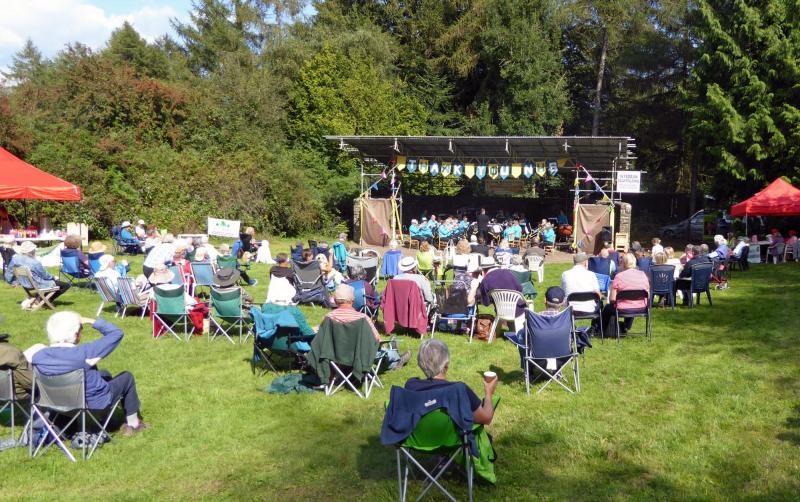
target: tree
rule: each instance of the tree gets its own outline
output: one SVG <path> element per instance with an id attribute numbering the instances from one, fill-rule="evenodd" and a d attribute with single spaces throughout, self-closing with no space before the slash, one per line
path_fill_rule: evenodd
<path id="1" fill-rule="evenodd" d="M 700 156 L 708 174 L 715 174 L 714 189 L 718 193 L 750 192 L 756 185 L 786 174 L 795 182 L 800 181 L 800 44 L 800 14 L 796 2 L 789 0 L 739 1 L 700 0 L 697 5 L 693 36 L 697 39 L 699 57 L 693 73 L 691 94 L 688 105 L 692 144 Z M 743 179 L 751 184 L 734 183 Z"/>
<path id="2" fill-rule="evenodd" d="M 41 72 L 46 63 L 41 53 L 33 43 L 31 39 L 27 39 L 22 49 L 14 55 L 8 72 L 0 72 L 6 78 L 17 84 L 26 82 L 37 77 Z"/>
<path id="3" fill-rule="evenodd" d="M 113 31 L 107 45 L 106 53 L 116 61 L 124 63 L 131 67 L 139 75 L 160 78 L 167 77 L 168 65 L 165 54 L 156 46 L 149 45 L 126 20 L 122 26 Z"/>

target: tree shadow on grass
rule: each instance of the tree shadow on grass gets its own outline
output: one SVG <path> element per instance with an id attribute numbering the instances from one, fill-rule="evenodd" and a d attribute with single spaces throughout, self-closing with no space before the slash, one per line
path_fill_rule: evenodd
<path id="1" fill-rule="evenodd" d="M 794 415 L 786 419 L 785 426 L 788 429 L 794 429 L 780 433 L 776 436 L 778 440 L 789 442 L 800 447 L 800 405 L 796 405 L 793 410 Z"/>

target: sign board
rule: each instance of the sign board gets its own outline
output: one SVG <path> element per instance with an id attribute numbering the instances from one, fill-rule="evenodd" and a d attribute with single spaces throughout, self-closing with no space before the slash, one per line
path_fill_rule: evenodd
<path id="1" fill-rule="evenodd" d="M 231 220 L 219 219 L 208 217 L 208 234 L 210 235 L 233 238 L 239 238 L 240 228 L 240 221 L 236 220 Z"/>
<path id="2" fill-rule="evenodd" d="M 640 193 L 641 171 L 617 171 L 616 191 L 620 193 Z"/>
<path id="3" fill-rule="evenodd" d="M 504 196 L 509 196 L 518 195 L 524 193 L 524 183 L 523 179 L 513 179 L 499 180 L 487 179 L 485 182 L 485 187 L 487 195 Z"/>

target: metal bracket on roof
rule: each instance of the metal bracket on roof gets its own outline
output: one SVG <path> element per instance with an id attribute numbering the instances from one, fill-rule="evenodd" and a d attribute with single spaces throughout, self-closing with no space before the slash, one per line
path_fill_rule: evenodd
<path id="1" fill-rule="evenodd" d="M 392 149 L 399 153 L 400 153 L 399 144 L 397 138 L 394 138 L 394 143 Z"/>

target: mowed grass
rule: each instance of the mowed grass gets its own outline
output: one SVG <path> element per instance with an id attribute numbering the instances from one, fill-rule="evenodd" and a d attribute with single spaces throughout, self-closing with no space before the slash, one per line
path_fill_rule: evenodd
<path id="1" fill-rule="evenodd" d="M 734 273 L 729 291 L 714 292 L 714 307 L 655 311 L 652 343 L 640 338 L 599 342 L 581 359 L 582 393 L 573 396 L 553 386 L 540 395 L 527 397 L 516 351 L 508 342 L 467 344 L 466 338 L 442 333 L 452 352 L 450 378 L 464 381 L 481 393 L 481 372 L 490 368 L 499 373 L 501 403 L 490 429 L 498 453 L 496 486 L 477 485 L 477 500 L 571 500 L 626 499 L 659 500 L 798 499 L 800 488 L 800 362 L 798 358 L 800 265 L 754 266 L 748 273 Z M 336 395 L 272 395 L 262 392 L 274 376 L 254 377 L 250 371 L 251 344 L 234 346 L 224 341 L 151 339 L 149 322 L 133 316 L 117 321 L 127 334 L 120 347 L 100 365 L 114 372 L 130 370 L 136 377 L 145 417 L 153 428 L 132 438 L 117 437 L 90 461 L 72 464 L 56 449 L 32 461 L 22 449 L 0 452 L 0 496 L 4 499 L 142 499 L 389 500 L 398 498 L 394 450 L 381 445 L 378 438 L 388 387 L 420 374 L 414 359 L 405 369 L 382 376 L 387 389 L 377 389 L 368 401 L 345 391 Z M 47 340 L 43 328 L 50 312 L 21 312 L 22 291 L 2 285 L 0 291 L 1 332 L 11 333 L 13 343 L 23 348 Z M 56 305 L 92 317 L 100 301 L 93 291 L 71 290 Z M 541 308 L 544 288 L 557 283 L 566 265 L 547 265 L 536 308 Z M 249 291 L 261 302 L 266 294 L 267 266 L 253 266 L 253 274 L 261 282 Z M 467 495 L 460 476 L 446 480 L 460 499 Z M 302 307 L 312 325 L 320 323 L 324 310 Z M 420 339 L 402 336 L 402 347 L 416 352 Z M 285 249 L 287 241 L 272 241 L 273 253 Z M 87 343 L 97 336 L 90 329 L 83 334 Z M 113 307 L 102 315 L 113 321 Z M 140 259 L 134 261 L 134 272 L 140 271 Z"/>

